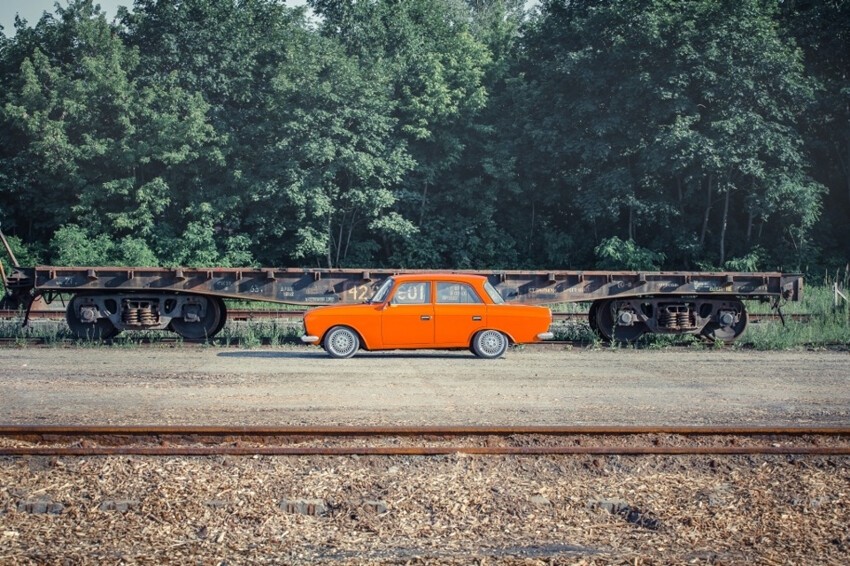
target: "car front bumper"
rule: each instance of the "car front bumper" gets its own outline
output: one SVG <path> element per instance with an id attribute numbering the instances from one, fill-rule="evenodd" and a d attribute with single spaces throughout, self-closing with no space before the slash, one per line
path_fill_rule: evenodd
<path id="1" fill-rule="evenodd" d="M 308 344 L 313 344 L 318 342 L 319 340 L 319 336 L 305 335 L 301 337 L 301 341 Z"/>
<path id="2" fill-rule="evenodd" d="M 546 332 L 542 333 L 536 335 L 539 340 L 550 340 L 554 338 L 554 334 L 551 332 Z"/>

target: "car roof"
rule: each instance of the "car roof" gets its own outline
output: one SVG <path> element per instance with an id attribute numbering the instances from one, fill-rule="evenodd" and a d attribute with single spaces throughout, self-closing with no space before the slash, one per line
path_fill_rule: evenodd
<path id="1" fill-rule="evenodd" d="M 394 280 L 402 282 L 407 281 L 419 281 L 426 280 L 447 281 L 476 282 L 486 281 L 486 277 L 479 275 L 463 273 L 441 272 L 422 272 L 424 273 L 402 274 L 393 276 Z"/>

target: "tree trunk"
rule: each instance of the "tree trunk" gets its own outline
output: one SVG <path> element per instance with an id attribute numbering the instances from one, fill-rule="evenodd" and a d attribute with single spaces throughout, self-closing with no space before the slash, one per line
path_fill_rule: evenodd
<path id="1" fill-rule="evenodd" d="M 720 236 L 720 265 L 722 266 L 725 261 L 725 240 L 728 222 L 728 216 L 731 188 L 727 188 L 725 192 L 725 197 Z"/>
<path id="2" fill-rule="evenodd" d="M 750 247 L 752 231 L 753 227 L 754 219 L 754 213 L 750 210 L 748 214 L 748 220 L 746 236 L 746 243 L 748 248 Z"/>
<path id="3" fill-rule="evenodd" d="M 710 212 L 712 204 L 712 183 L 713 179 L 712 175 L 709 175 L 707 183 L 707 197 L 700 239 L 700 247 L 705 248 L 705 243 Z"/>
<path id="4" fill-rule="evenodd" d="M 329 269 L 333 267 L 333 245 L 332 222 L 332 215 L 329 213 L 327 217 L 327 233 L 328 237 L 327 250 L 327 261 Z"/>
<path id="5" fill-rule="evenodd" d="M 421 200 L 420 211 L 419 226 L 421 227 L 423 225 L 427 198 L 428 185 L 427 182 L 424 186 Z"/>
<path id="6" fill-rule="evenodd" d="M 356 209 L 352 214 L 350 222 L 345 245 L 344 250 L 342 254 L 343 259 L 347 258 L 348 251 L 349 249 L 352 236 L 356 223 Z"/>
<path id="7" fill-rule="evenodd" d="M 847 148 L 847 159 L 846 163 L 849 165 L 844 167 L 845 173 L 845 177 L 847 188 L 848 202 L 850 202 L 850 140 L 848 140 Z"/>
<path id="8" fill-rule="evenodd" d="M 342 242 L 343 238 L 344 228 L 345 215 L 343 213 L 343 217 L 340 221 L 339 232 L 339 236 L 337 241 L 336 260 L 336 264 L 337 268 L 340 264 L 340 256 L 342 248 Z"/>
<path id="9" fill-rule="evenodd" d="M 632 241 L 636 240 L 635 239 L 634 234 L 634 223 L 633 219 L 634 213 L 634 205 L 630 203 L 629 207 L 628 228 L 628 239 Z"/>
<path id="10" fill-rule="evenodd" d="M 685 217 L 684 202 L 681 176 L 677 175 L 676 178 L 676 183 L 678 202 L 678 209 L 680 213 L 680 221 L 683 227 L 684 225 Z"/>

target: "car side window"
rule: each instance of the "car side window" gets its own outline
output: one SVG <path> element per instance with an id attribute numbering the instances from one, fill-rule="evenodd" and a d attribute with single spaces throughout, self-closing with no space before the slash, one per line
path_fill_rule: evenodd
<path id="1" fill-rule="evenodd" d="M 391 301 L 394 304 L 402 305 L 409 304 L 424 304 L 430 302 L 430 282 L 407 282 L 399 285 Z"/>
<path id="2" fill-rule="evenodd" d="M 469 285 L 464 283 L 446 282 L 437 282 L 437 303 L 442 304 L 478 304 L 483 302 L 473 288 Z"/>

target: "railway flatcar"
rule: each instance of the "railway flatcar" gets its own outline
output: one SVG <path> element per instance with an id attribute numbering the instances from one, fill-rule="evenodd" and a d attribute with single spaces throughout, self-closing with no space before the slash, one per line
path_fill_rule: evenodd
<path id="1" fill-rule="evenodd" d="M 6 288 L 5 305 L 28 309 L 37 297 L 46 301 L 67 300 L 66 320 L 72 332 L 80 338 L 108 339 L 123 331 L 167 329 L 189 340 L 203 340 L 216 336 L 227 320 L 226 298 L 308 306 L 364 302 L 385 279 L 394 275 L 429 272 L 424 270 L 376 269 L 240 268 L 65 267 L 51 266 L 21 267 L 3 237 L 2 239 L 14 267 L 9 274 L 1 273 Z M 748 319 L 745 301 L 769 301 L 778 308 L 783 302 L 800 300 L 803 292 L 803 275 L 774 272 L 745 273 L 733 272 L 688 272 L 459 270 L 451 272 L 484 276 L 507 302 L 546 305 L 581 302 L 590 303 L 588 324 L 605 340 L 632 341 L 647 333 L 700 335 L 712 341 L 732 342 L 744 332 Z"/>

